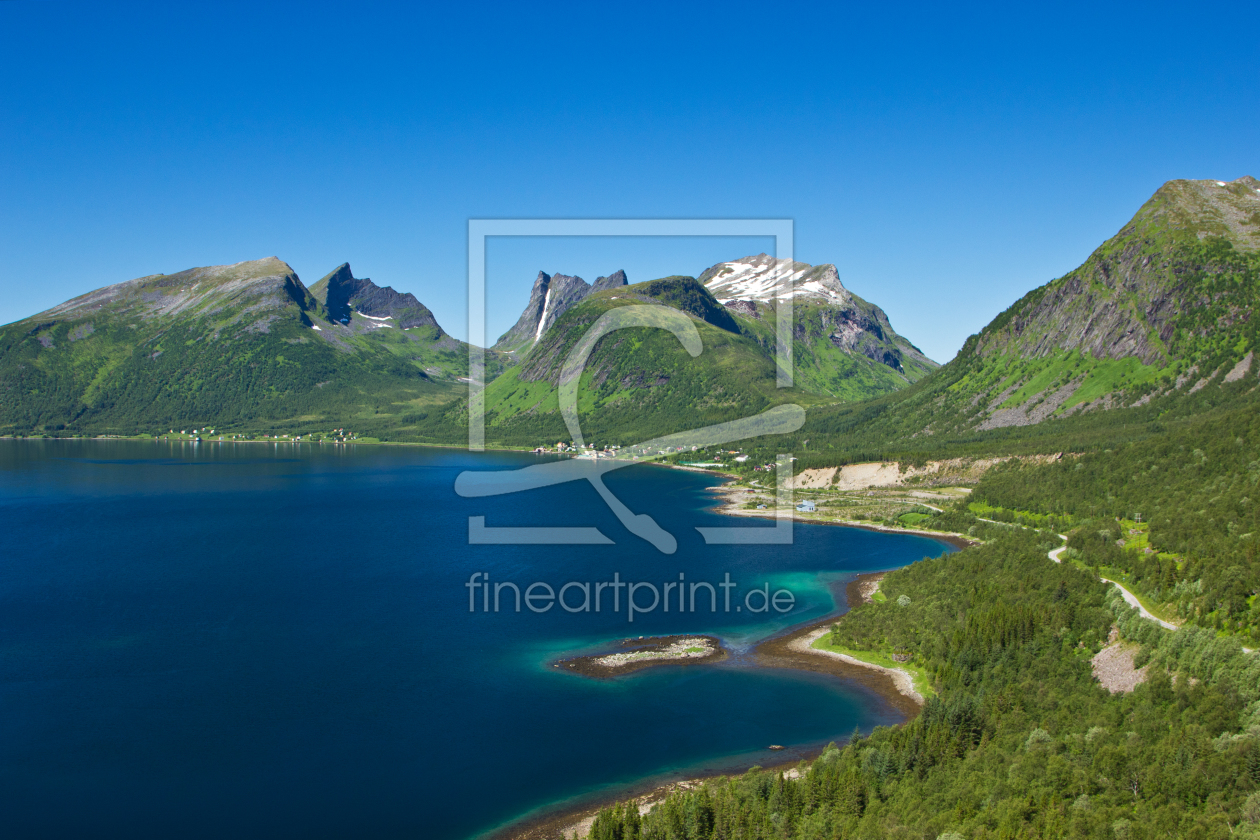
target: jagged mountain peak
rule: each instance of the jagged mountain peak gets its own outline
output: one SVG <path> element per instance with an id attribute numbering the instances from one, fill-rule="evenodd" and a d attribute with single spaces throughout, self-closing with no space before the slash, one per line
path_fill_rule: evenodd
<path id="1" fill-rule="evenodd" d="M 594 285 L 589 284 L 580 277 L 557 273 L 552 276 L 540 270 L 532 288 L 529 301 L 516 324 L 495 343 L 494 349 L 510 352 L 526 351 L 533 346 L 563 313 L 593 293 L 609 290 L 627 285 L 625 270 L 618 270 L 610 275 L 598 277 Z"/>
<path id="2" fill-rule="evenodd" d="M 355 278 L 348 262 L 340 265 L 311 287 L 311 293 L 326 310 L 332 322 L 347 323 L 355 311 L 374 320 L 391 319 L 397 328 L 404 329 L 425 326 L 434 328 L 440 337 L 444 333 L 429 309 L 420 302 L 410 293 L 399 293 L 389 286 L 379 287 L 368 278 Z"/>
<path id="3" fill-rule="evenodd" d="M 784 297 L 782 290 L 786 280 L 793 299 L 813 299 L 844 307 L 852 302 L 852 294 L 841 284 L 836 267 L 832 264 L 812 265 L 805 263 L 776 258 L 763 253 L 712 266 L 698 278 L 721 303 L 726 304 L 734 300 L 768 301 Z"/>
<path id="4" fill-rule="evenodd" d="M 599 277 L 592 286 L 592 293 L 613 289 L 628 285 L 627 277 L 624 270 L 619 270 L 606 277 Z"/>

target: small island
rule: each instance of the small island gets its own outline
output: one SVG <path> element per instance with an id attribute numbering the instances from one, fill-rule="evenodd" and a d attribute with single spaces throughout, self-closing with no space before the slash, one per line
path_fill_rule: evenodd
<path id="1" fill-rule="evenodd" d="M 672 635 L 672 636 L 626 639 L 618 643 L 617 650 L 563 659 L 553 662 L 554 667 L 593 678 L 605 678 L 627 674 L 649 667 L 671 664 L 682 665 L 717 662 L 726 658 L 727 653 L 716 637 L 701 635 Z"/>

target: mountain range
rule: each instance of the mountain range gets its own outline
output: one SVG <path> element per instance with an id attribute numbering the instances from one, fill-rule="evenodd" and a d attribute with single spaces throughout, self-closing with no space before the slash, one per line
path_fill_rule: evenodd
<path id="1" fill-rule="evenodd" d="M 1168 414 L 1255 378 L 1257 252 L 1260 247 L 1260 182 L 1246 176 L 1234 181 L 1169 181 L 1077 269 L 1032 291 L 968 340 L 956 358 L 941 369 L 892 327 L 883 310 L 845 289 L 834 266 L 790 262 L 762 254 L 720 263 L 701 272 L 630 284 L 623 270 L 595 280 L 539 271 L 521 316 L 487 353 L 487 435 L 498 443 L 527 444 L 564 434 L 556 399 L 560 365 L 587 327 L 610 308 L 646 303 L 669 306 L 689 316 L 702 336 L 704 351 L 694 360 L 668 333 L 647 329 L 618 331 L 601 340 L 590 357 L 579 405 L 591 434 L 618 441 L 725 420 L 791 400 L 810 412 L 803 435 L 838 453 L 873 446 L 928 450 L 986 435 L 1009 440 L 1073 427 L 1109 409 Z M 288 264 L 273 258 L 135 279 L 92 292 L 0 329 L 0 433 L 141 432 L 176 425 L 300 429 L 350 425 L 381 438 L 456 442 L 466 424 L 467 345 L 449 336 L 418 298 L 355 276 L 344 263 L 307 289 Z M 775 302 L 791 295 L 794 387 L 776 388 Z"/>
<path id="2" fill-rule="evenodd" d="M 150 276 L 106 287 L 0 329 L 0 391 L 13 397 L 0 403 L 0 428 L 12 432 L 133 432 L 205 424 L 227 429 L 307 429 L 350 425 L 379 437 L 448 437 L 463 428 L 462 380 L 467 374 L 467 345 L 449 336 L 418 298 L 355 276 L 346 262 L 307 288 L 288 264 L 273 258 Z M 620 269 L 589 284 L 580 277 L 540 272 L 518 322 L 487 352 L 488 401 L 492 424 L 516 443 L 562 433 L 555 399 L 561 353 L 608 306 L 649 302 L 675 307 L 701 324 L 709 351 L 696 368 L 671 336 L 655 335 L 609 339 L 621 350 L 598 349 L 594 374 L 602 395 L 586 400 L 588 408 L 610 408 L 594 427 L 606 432 L 615 425 L 628 435 L 644 423 L 663 430 L 682 413 L 694 410 L 717 422 L 752 406 L 794 400 L 812 405 L 828 398 L 859 399 L 896 390 L 936 367 L 893 331 L 882 311 L 845 291 L 832 266 L 785 265 L 763 255 L 712 267 L 703 276 L 715 276 L 747 263 L 765 267 L 773 274 L 804 268 L 811 279 L 790 279 L 799 314 L 794 343 L 801 387 L 786 392 L 775 389 L 774 310 L 770 297 L 750 287 L 740 298 L 720 302 L 695 278 L 678 276 L 631 286 Z M 828 295 L 816 295 L 814 275 L 822 276 Z"/>

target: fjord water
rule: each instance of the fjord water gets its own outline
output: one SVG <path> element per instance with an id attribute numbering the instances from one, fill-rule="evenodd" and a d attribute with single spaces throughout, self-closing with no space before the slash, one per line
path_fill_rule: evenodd
<path id="1" fill-rule="evenodd" d="M 635 513 L 649 513 L 680 542 L 672 557 L 625 532 L 589 485 L 576 483 L 497 498 L 459 499 L 452 487 L 460 470 L 519 468 L 537 457 L 413 448 L 87 441 L 0 441 L 0 805 L 7 837 L 470 837 L 564 798 L 605 791 L 651 775 L 772 761 L 766 744 L 812 745 L 895 720 L 894 711 L 870 690 L 821 675 L 752 667 L 738 655 L 757 639 L 835 608 L 827 584 L 859 571 L 894 568 L 949 548 L 928 538 L 797 524 L 791 546 L 707 547 L 694 527 L 760 524 L 712 513 L 712 476 L 638 465 L 608 476 L 607 484 Z M 628 622 L 625 609 L 597 613 L 469 611 L 468 577 L 478 571 L 515 583 L 624 580 L 737 580 L 732 610 L 750 586 L 788 587 L 797 597 L 788 615 L 708 612 L 705 595 L 696 614 L 657 611 Z M 736 653 L 722 666 L 658 668 L 607 681 L 589 680 L 548 666 L 556 655 L 632 635 L 716 631 Z M 614 546 L 468 546 L 468 516 L 486 516 L 486 525 L 596 525 Z"/>

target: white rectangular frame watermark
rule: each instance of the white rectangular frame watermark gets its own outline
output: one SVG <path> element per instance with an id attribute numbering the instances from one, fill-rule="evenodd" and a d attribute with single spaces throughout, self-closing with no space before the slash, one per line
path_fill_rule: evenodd
<path id="1" fill-rule="evenodd" d="M 470 219 L 468 223 L 468 323 L 469 451 L 484 451 L 486 312 L 486 239 L 493 236 L 571 237 L 576 236 L 741 236 L 773 236 L 775 258 L 793 264 L 794 226 L 793 219 Z M 776 466 L 776 514 L 774 528 L 697 528 L 708 544 L 791 544 L 793 523 L 791 454 L 779 454 Z M 484 517 L 470 517 L 469 543 L 481 544 L 558 543 L 610 543 L 595 529 L 574 529 L 570 539 L 554 533 L 555 539 L 545 538 L 541 531 L 552 533 L 566 529 L 491 528 L 485 525 Z M 774 296 L 776 347 L 776 388 L 793 386 L 791 270 L 783 273 L 779 293 Z"/>

